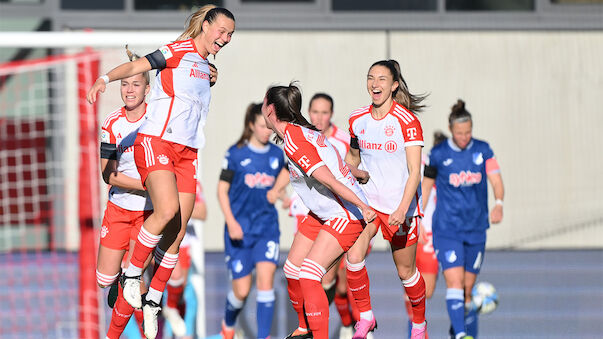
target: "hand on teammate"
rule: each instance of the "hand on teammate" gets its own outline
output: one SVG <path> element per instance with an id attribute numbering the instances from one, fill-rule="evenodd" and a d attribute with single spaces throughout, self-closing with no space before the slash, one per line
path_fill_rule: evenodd
<path id="1" fill-rule="evenodd" d="M 214 85 L 217 81 L 218 77 L 218 71 L 215 65 L 211 63 L 209 63 L 210 75 L 210 87 Z"/>
<path id="2" fill-rule="evenodd" d="M 230 239 L 235 240 L 243 240 L 244 233 L 240 225 L 237 221 L 227 223 L 227 228 L 229 235 Z"/>
<path id="3" fill-rule="evenodd" d="M 496 224 L 501 222 L 503 217 L 503 210 L 502 205 L 495 205 L 491 212 L 490 217 L 492 224 Z"/>
<path id="4" fill-rule="evenodd" d="M 361 207 L 361 211 L 364 219 L 367 224 L 373 222 L 377 216 L 376 212 L 371 208 L 367 205 L 363 205 L 365 206 Z"/>
<path id="5" fill-rule="evenodd" d="M 389 225 L 398 226 L 402 226 L 405 221 L 406 217 L 406 213 L 400 209 L 396 209 L 389 217 L 388 222 Z"/>
<path id="6" fill-rule="evenodd" d="M 104 93 L 106 86 L 104 79 L 98 78 L 90 90 L 88 91 L 87 96 L 87 101 L 91 104 L 95 103 L 99 91 L 102 93 Z"/>
<path id="7" fill-rule="evenodd" d="M 361 184 L 365 184 L 369 181 L 370 177 L 368 171 L 360 170 L 358 169 L 354 174 L 356 177 L 357 181 Z"/>

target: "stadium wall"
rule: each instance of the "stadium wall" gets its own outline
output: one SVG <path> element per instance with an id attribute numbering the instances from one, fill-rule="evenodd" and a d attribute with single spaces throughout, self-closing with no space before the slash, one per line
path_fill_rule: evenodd
<path id="1" fill-rule="evenodd" d="M 224 152 L 240 135 L 245 107 L 252 101 L 260 102 L 269 84 L 285 84 L 298 79 L 304 93 L 304 109 L 313 93 L 323 91 L 333 95 L 335 102 L 334 123 L 347 129 L 347 116 L 354 109 L 369 103 L 364 80 L 369 66 L 375 61 L 386 58 L 398 59 L 412 93 L 429 92 L 428 109 L 421 116 L 428 152 L 434 129 L 447 130 L 447 116 L 451 106 L 459 97 L 466 101 L 468 110 L 474 115 L 474 136 L 490 142 L 501 166 L 505 188 L 504 222 L 489 230 L 489 248 L 510 249 L 603 248 L 603 178 L 602 139 L 596 137 L 603 124 L 600 95 L 603 91 L 603 31 L 543 31 L 525 32 L 491 31 L 435 32 L 401 31 L 397 32 L 377 31 L 244 31 L 236 33 L 232 43 L 211 61 L 219 67 L 219 82 L 213 89 L 210 115 L 205 129 L 208 142 L 203 154 L 203 182 L 209 210 L 204 236 L 207 250 L 222 250 L 223 218 L 216 198 L 216 187 Z M 100 99 L 100 119 L 121 104 L 117 83 L 113 83 Z M 102 48 L 101 73 L 126 60 L 123 48 Z M 293 219 L 280 209 L 281 248 L 287 248 L 292 239 Z M 140 54 L 151 52 L 159 46 L 136 46 L 135 41 L 126 41 Z M 385 243 L 379 238 L 376 248 L 385 248 Z"/>

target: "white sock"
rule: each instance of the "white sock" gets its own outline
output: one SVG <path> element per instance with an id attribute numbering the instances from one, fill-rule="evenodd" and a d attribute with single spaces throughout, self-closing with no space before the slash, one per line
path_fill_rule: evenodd
<path id="1" fill-rule="evenodd" d="M 360 318 L 363 319 L 370 321 L 372 321 L 374 317 L 372 310 L 368 310 L 370 311 L 360 312 Z"/>

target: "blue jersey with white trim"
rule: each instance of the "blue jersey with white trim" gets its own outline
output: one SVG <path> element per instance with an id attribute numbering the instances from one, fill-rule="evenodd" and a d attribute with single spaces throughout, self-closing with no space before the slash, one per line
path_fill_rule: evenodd
<path id="1" fill-rule="evenodd" d="M 278 215 L 276 208 L 267 201 L 267 193 L 274 185 L 276 178 L 285 165 L 283 150 L 270 142 L 265 148 L 257 149 L 247 144 L 239 148 L 235 145 L 229 148 L 224 159 L 223 168 L 234 172 L 233 177 L 228 194 L 233 215 L 242 228 L 244 234 L 259 235 L 268 237 L 279 236 Z"/>
<path id="2" fill-rule="evenodd" d="M 429 157 L 429 166 L 437 168 L 436 184 L 438 196 L 432 226 L 434 235 L 440 235 L 454 237 L 460 232 L 464 232 L 467 242 L 478 242 L 485 241 L 485 232 L 489 227 L 488 198 L 486 162 L 495 156 L 487 142 L 473 138 L 464 150 L 455 145 L 451 138 L 433 148 Z"/>

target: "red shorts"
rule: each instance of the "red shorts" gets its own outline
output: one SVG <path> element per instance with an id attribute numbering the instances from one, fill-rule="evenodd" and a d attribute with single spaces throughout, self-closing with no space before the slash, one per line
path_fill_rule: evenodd
<path id="1" fill-rule="evenodd" d="M 156 136 L 151 136 L 142 134 L 138 134 L 134 144 L 134 156 L 136 165 L 144 188 L 148 174 L 153 171 L 162 170 L 167 170 L 175 174 L 177 184 L 178 192 L 189 193 L 196 193 L 196 179 L 197 149 L 172 142 L 164 140 Z"/>
<path id="2" fill-rule="evenodd" d="M 178 264 L 180 264 L 182 269 L 186 270 L 190 268 L 191 264 L 190 246 L 185 246 L 187 247 L 182 247 L 179 249 Z"/>
<path id="3" fill-rule="evenodd" d="M 145 220 L 152 212 L 152 210 L 144 211 L 131 211 L 122 208 L 109 201 L 106 208 L 102 223 L 100 244 L 105 247 L 118 250 L 128 250 L 130 240 L 136 241 L 141 227 Z"/>
<path id="4" fill-rule="evenodd" d="M 433 246 L 431 233 L 425 237 L 428 241 L 424 244 L 420 243 L 417 244 L 416 261 L 416 265 L 419 271 L 422 273 L 438 274 L 439 268 L 437 258 Z"/>
<path id="5" fill-rule="evenodd" d="M 410 246 L 416 243 L 418 239 L 418 223 L 421 217 L 407 217 L 402 226 L 389 225 L 389 215 L 378 211 L 374 211 L 377 213 L 377 217 L 373 222 L 378 228 L 381 227 L 383 238 L 396 247 L 403 248 Z"/>
<path id="6" fill-rule="evenodd" d="M 354 245 L 354 244 L 364 229 L 365 225 L 363 221 L 357 220 L 351 220 L 343 218 L 333 218 L 325 222 L 324 223 L 311 213 L 301 222 L 299 231 L 305 236 L 314 241 L 316 238 L 320 230 L 325 230 L 334 236 L 345 253 Z"/>

